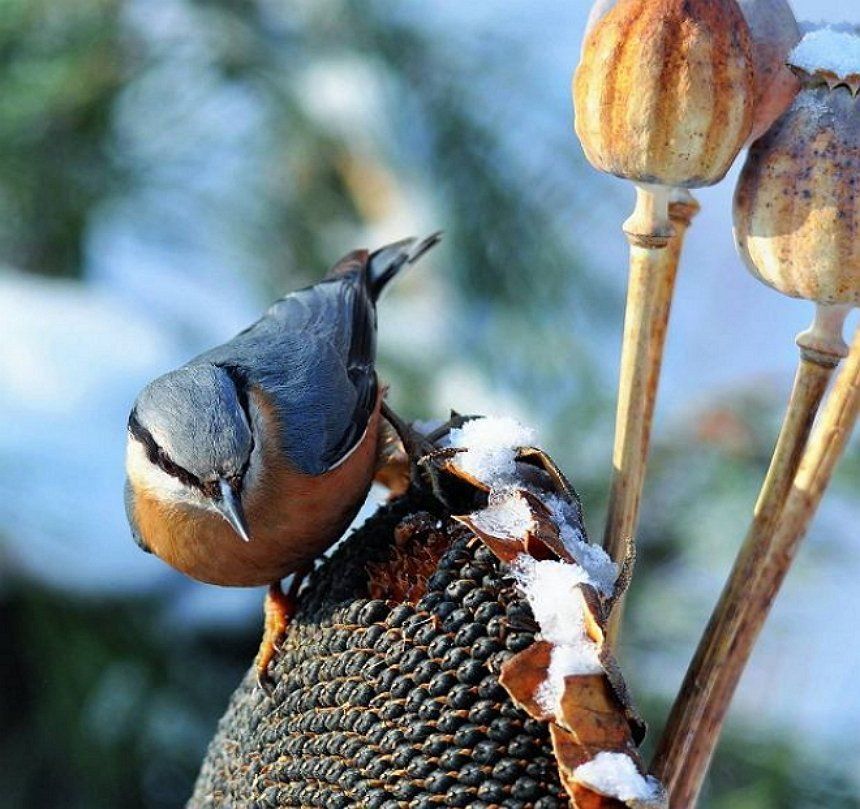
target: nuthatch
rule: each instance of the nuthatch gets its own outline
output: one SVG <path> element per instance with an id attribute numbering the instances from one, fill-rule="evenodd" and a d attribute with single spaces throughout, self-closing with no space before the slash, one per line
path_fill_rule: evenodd
<path id="1" fill-rule="evenodd" d="M 136 542 L 194 579 L 227 586 L 271 585 L 266 606 L 266 633 L 257 666 L 264 675 L 273 653 L 271 648 L 285 628 L 300 575 L 342 534 L 362 505 L 374 475 L 381 432 L 382 393 L 375 370 L 377 298 L 390 280 L 439 241 L 438 233 L 422 241 L 406 240 L 374 251 L 358 250 L 341 259 L 320 283 L 292 293 L 275 303 L 261 319 L 226 343 L 151 382 L 139 395 L 129 417 L 126 462 L 126 511 Z M 284 597 L 278 582 L 290 573 L 297 574 L 290 595 Z"/>

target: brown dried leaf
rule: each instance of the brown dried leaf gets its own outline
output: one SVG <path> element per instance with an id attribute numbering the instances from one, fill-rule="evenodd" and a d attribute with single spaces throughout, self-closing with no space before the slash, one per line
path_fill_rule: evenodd
<path id="1" fill-rule="evenodd" d="M 455 448 L 451 448 L 453 449 L 440 451 L 437 463 L 441 469 L 455 477 L 467 483 L 480 491 L 486 492 L 490 492 L 490 486 L 471 475 L 463 470 L 454 463 L 453 456 L 455 452 L 466 451 Z"/>
<path id="2" fill-rule="evenodd" d="M 558 725 L 552 724 L 549 728 L 554 752 L 559 765 L 559 770 L 562 782 L 571 798 L 572 804 L 577 809 L 625 809 L 624 804 L 614 799 L 603 796 L 586 787 L 579 785 L 572 776 L 578 766 L 587 762 L 590 758 L 569 731 Z"/>
<path id="3" fill-rule="evenodd" d="M 452 517 L 458 522 L 466 527 L 486 545 L 498 559 L 507 564 L 512 563 L 517 556 L 524 552 L 524 543 L 522 539 L 516 537 L 498 536 L 482 531 L 477 525 L 472 514 Z"/>
<path id="4" fill-rule="evenodd" d="M 546 711 L 538 702 L 536 696 L 539 689 L 546 679 L 553 646 L 545 641 L 537 641 L 529 647 L 510 658 L 502 665 L 499 680 L 517 706 L 526 711 L 531 717 L 543 721 L 551 721 L 554 717 L 552 712 Z"/>
<path id="5" fill-rule="evenodd" d="M 578 781 L 573 775 L 577 768 L 602 752 L 622 753 L 629 756 L 639 771 L 643 771 L 637 749 L 646 727 L 632 705 L 627 688 L 613 655 L 604 645 L 604 626 L 613 601 L 625 590 L 635 558 L 629 551 L 620 579 L 612 598 L 605 599 L 590 585 L 579 585 L 574 591 L 581 600 L 586 633 L 601 649 L 600 658 L 604 673 L 565 677 L 563 693 L 554 711 L 548 710 L 539 703 L 537 695 L 547 679 L 554 646 L 542 639 L 507 660 L 501 670 L 499 680 L 517 706 L 536 719 L 548 723 L 562 781 L 576 809 L 616 809 L 634 805 L 604 795 Z M 490 505 L 484 510 L 454 518 L 476 536 L 503 562 L 511 563 L 523 553 L 537 560 L 552 559 L 576 564 L 564 545 L 550 511 L 541 498 L 525 488 L 517 488 L 492 497 Z M 534 471 L 522 477 L 533 485 L 535 475 L 542 476 L 541 487 L 552 485 L 556 492 L 578 507 L 580 501 L 566 478 L 546 453 L 534 448 L 522 448 L 517 457 Z M 458 468 L 450 455 L 435 459 L 441 469 L 481 491 L 488 491 L 489 487 Z M 530 519 L 523 531 L 506 509 L 522 512 L 524 505 Z"/>
<path id="6" fill-rule="evenodd" d="M 600 655 L 600 660 L 606 674 L 607 681 L 630 726 L 633 741 L 637 746 L 643 741 L 647 731 L 647 725 L 633 704 L 629 690 L 616 660 L 609 647 L 602 647 Z"/>
<path id="7" fill-rule="evenodd" d="M 632 536 L 626 539 L 624 553 L 624 558 L 613 588 L 613 592 L 609 600 L 609 613 L 613 606 L 619 602 L 626 592 L 631 582 L 636 562 L 636 549 L 635 542 Z"/>
<path id="8" fill-rule="evenodd" d="M 586 634 L 603 649 L 604 637 L 604 629 L 606 621 L 606 611 L 603 600 L 594 588 L 589 585 L 584 584 L 577 587 L 577 591 L 583 602 L 583 613 L 585 620 L 585 626 Z"/>
<path id="9" fill-rule="evenodd" d="M 558 529 L 548 509 L 538 497 L 524 489 L 512 489 L 491 503 L 486 509 L 472 514 L 453 517 L 480 538 L 501 561 L 510 563 L 522 552 L 536 559 L 559 559 L 573 563 L 573 559 L 561 540 Z M 516 508 L 524 505 L 532 518 L 524 534 L 516 535 L 492 519 L 493 512 L 510 507 Z"/>
<path id="10" fill-rule="evenodd" d="M 570 503 L 576 507 L 581 521 L 582 516 L 579 496 L 572 485 L 557 464 L 544 450 L 534 447 L 523 447 L 518 450 L 517 460 L 535 462 L 548 474 L 554 485 L 558 494 L 562 496 Z"/>
<path id="11" fill-rule="evenodd" d="M 623 708 L 618 701 L 605 675 L 595 675 L 576 675 L 565 678 L 565 687 L 556 719 L 557 723 L 571 732 L 575 740 L 585 753 L 585 760 L 591 759 L 600 751 L 627 752 L 635 751 L 630 729 Z"/>
<path id="12" fill-rule="evenodd" d="M 601 748 L 590 752 L 581 743 L 574 733 L 559 725 L 550 724 L 550 734 L 562 782 L 571 799 L 572 805 L 576 809 L 664 809 L 667 805 L 665 792 L 661 790 L 653 800 L 643 801 L 636 800 L 622 801 L 617 798 L 606 795 L 578 780 L 575 774 L 577 768 L 589 761 L 600 752 L 620 752 L 628 756 L 643 776 L 645 771 L 637 751 L 630 747 L 614 751 Z"/>

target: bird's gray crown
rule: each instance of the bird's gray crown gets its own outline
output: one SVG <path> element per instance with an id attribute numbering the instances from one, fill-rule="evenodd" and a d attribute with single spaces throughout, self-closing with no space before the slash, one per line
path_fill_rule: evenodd
<path id="1" fill-rule="evenodd" d="M 139 395 L 132 412 L 132 432 L 138 429 L 146 441 L 148 435 L 157 447 L 149 449 L 158 453 L 157 462 L 170 473 L 180 478 L 192 476 L 191 482 L 209 483 L 218 478 L 232 479 L 240 477 L 247 466 L 253 446 L 253 438 L 246 411 L 243 393 L 227 370 L 209 363 L 198 363 L 170 372 L 151 382 Z"/>

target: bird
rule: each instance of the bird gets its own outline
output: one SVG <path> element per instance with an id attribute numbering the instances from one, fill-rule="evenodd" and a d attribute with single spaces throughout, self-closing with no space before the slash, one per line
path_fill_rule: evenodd
<path id="1" fill-rule="evenodd" d="M 134 541 L 142 548 L 195 580 L 223 586 L 267 586 L 263 640 L 255 663 L 261 684 L 287 627 L 301 582 L 318 557 L 340 538 L 363 504 L 397 419 L 383 401 L 384 391 L 376 372 L 377 300 L 390 281 L 434 246 L 442 235 L 437 232 L 422 240 L 406 239 L 371 252 L 362 248 L 346 255 L 317 283 L 291 293 L 275 302 L 260 319 L 226 342 L 150 382 L 139 394 L 129 414 L 126 453 L 125 508 Z M 281 590 L 281 580 L 294 573 L 289 592 Z"/>

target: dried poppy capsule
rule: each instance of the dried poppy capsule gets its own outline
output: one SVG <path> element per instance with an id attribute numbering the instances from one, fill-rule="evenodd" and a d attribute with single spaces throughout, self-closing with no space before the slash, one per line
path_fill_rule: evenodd
<path id="1" fill-rule="evenodd" d="M 786 295 L 807 299 L 825 307 L 857 305 L 860 301 L 860 207 L 856 187 L 860 176 L 860 109 L 857 98 L 860 74 L 838 60 L 853 48 L 860 54 L 860 37 L 827 29 L 807 35 L 789 59 L 803 86 L 789 110 L 751 149 L 735 195 L 735 227 L 737 246 L 748 268 L 758 278 Z M 800 345 L 829 354 L 837 361 L 847 351 L 841 335 L 841 318 L 832 312 L 819 314 L 817 327 L 799 338 Z M 829 335 L 824 331 L 832 321 Z"/>
<path id="2" fill-rule="evenodd" d="M 756 94 L 755 98 L 754 119 L 750 142 L 760 137 L 789 105 L 799 89 L 799 82 L 786 63 L 787 56 L 801 38 L 801 33 L 792 9 L 786 0 L 737 0 L 740 8 L 748 24 L 752 38 Z M 590 32 L 615 4 L 617 0 L 596 0 L 590 11 L 583 42 L 583 52 Z"/>
<path id="3" fill-rule="evenodd" d="M 750 31 L 735 0 L 621 0 L 601 17 L 587 37 L 582 58 L 574 79 L 576 130 L 588 158 L 597 169 L 641 183 L 674 187 L 702 187 L 718 182 L 725 174 L 751 132 L 755 89 Z"/>
<path id="4" fill-rule="evenodd" d="M 749 141 L 757 140 L 785 110 L 790 104 L 799 89 L 798 79 L 786 65 L 788 55 L 801 38 L 801 32 L 791 8 L 786 0 L 737 0 L 749 26 L 752 38 L 755 67 L 756 95 L 753 128 Z"/>

